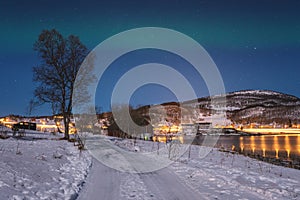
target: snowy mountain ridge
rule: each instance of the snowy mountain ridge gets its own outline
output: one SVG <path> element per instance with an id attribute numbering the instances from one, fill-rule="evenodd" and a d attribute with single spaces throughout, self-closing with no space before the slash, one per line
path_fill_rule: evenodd
<path id="1" fill-rule="evenodd" d="M 244 124 L 256 123 L 265 124 L 273 123 L 282 124 L 299 124 L 300 122 L 299 115 L 300 117 L 300 100 L 298 97 L 270 90 L 243 90 L 241 91 L 231 92 L 222 96 L 218 95 L 211 97 L 204 97 L 194 100 L 187 101 L 180 104 L 188 107 L 188 111 L 183 114 L 185 118 L 193 119 L 193 121 L 200 121 L 206 118 L 213 115 L 218 111 L 222 110 L 226 113 L 227 119 L 233 123 Z M 179 116 L 178 113 L 180 112 L 179 103 L 170 102 L 162 104 L 167 112 L 170 116 L 174 115 Z M 212 99 L 222 102 L 219 107 L 211 104 Z"/>

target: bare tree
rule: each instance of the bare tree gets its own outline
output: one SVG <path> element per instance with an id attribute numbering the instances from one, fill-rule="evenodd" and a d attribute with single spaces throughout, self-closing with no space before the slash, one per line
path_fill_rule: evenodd
<path id="1" fill-rule="evenodd" d="M 34 94 L 40 103 L 50 103 L 53 111 L 63 116 L 65 139 L 69 139 L 69 125 L 72 113 L 72 99 L 74 84 L 78 70 L 88 53 L 88 49 L 82 44 L 78 37 L 71 35 L 65 39 L 57 30 L 53 29 L 54 30 L 43 30 L 38 39 L 34 45 L 34 50 L 38 52 L 38 54 L 41 59 L 41 63 L 39 66 L 33 67 L 34 76 L 33 80 L 39 84 L 35 90 Z M 89 73 L 85 73 L 87 74 L 81 82 L 82 86 L 81 95 L 82 95 L 81 102 L 89 98 L 87 90 L 87 86 L 93 79 L 92 75 L 88 76 Z M 91 71 L 93 68 L 93 62 L 85 62 L 85 65 L 89 64 Z"/>
<path id="2" fill-rule="evenodd" d="M 148 125 L 148 123 L 143 116 L 141 116 L 136 109 L 135 111 L 131 105 L 121 104 L 114 104 L 113 106 L 112 104 L 113 117 L 110 122 L 111 125 L 110 128 L 115 128 L 115 130 L 119 132 L 119 136 L 123 138 L 126 137 L 140 138 L 141 134 L 145 133 L 146 125 Z"/>
<path id="3" fill-rule="evenodd" d="M 38 105 L 38 102 L 33 99 L 32 98 L 29 102 L 27 107 L 26 110 L 27 115 L 30 116 L 32 115 L 32 113 Z"/>

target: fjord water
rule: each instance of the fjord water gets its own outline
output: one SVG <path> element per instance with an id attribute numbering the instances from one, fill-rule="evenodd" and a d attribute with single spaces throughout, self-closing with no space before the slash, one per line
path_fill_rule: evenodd
<path id="1" fill-rule="evenodd" d="M 223 147 L 226 149 L 231 149 L 247 155 L 247 154 L 258 155 L 265 157 L 278 158 L 290 160 L 300 159 L 300 134 L 295 134 L 291 135 L 285 134 L 279 135 L 264 135 L 250 136 L 228 135 L 229 136 L 224 135 L 220 136 L 218 141 L 215 147 Z M 199 137 L 196 137 L 193 143 L 199 145 L 201 145 L 204 139 L 204 135 Z"/>

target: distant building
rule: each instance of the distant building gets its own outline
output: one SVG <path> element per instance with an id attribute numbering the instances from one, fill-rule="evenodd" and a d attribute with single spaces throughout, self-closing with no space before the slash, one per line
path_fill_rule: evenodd
<path id="1" fill-rule="evenodd" d="M 197 128 L 198 128 L 197 124 L 191 123 L 182 123 L 181 125 L 182 129 L 182 133 L 185 135 L 196 135 L 197 133 Z"/>
<path id="2" fill-rule="evenodd" d="M 210 122 L 197 122 L 199 123 L 195 123 L 195 124 L 197 128 L 197 134 L 202 134 L 207 133 L 210 128 L 212 128 L 212 123 Z"/>

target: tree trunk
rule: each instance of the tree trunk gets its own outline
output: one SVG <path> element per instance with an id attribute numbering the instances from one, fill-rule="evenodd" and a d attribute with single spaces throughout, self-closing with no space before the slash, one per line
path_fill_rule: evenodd
<path id="1" fill-rule="evenodd" d="M 69 140 L 69 121 L 70 121 L 66 115 L 63 116 L 64 120 L 63 118 L 64 122 L 64 129 L 65 127 L 64 135 L 64 139 Z"/>

